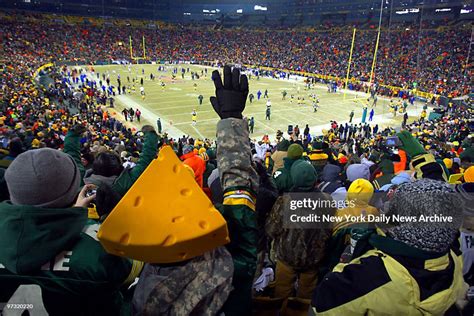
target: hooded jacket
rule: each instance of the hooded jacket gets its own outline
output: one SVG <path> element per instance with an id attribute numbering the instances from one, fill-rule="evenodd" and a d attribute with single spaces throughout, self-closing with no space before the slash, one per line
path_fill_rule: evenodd
<path id="1" fill-rule="evenodd" d="M 285 212 L 293 212 L 287 207 L 291 200 L 291 194 L 285 194 L 277 199 L 267 220 L 265 228 L 268 235 L 274 239 L 274 245 L 277 259 L 297 270 L 304 271 L 317 268 L 325 255 L 326 247 L 326 243 L 330 237 L 331 230 L 327 229 L 311 227 L 295 227 L 285 228 L 284 222 L 291 214 L 285 214 Z M 318 215 L 325 215 L 334 216 L 334 209 L 320 209 Z"/>
<path id="2" fill-rule="evenodd" d="M 331 164 L 327 164 L 323 169 L 322 174 L 322 181 L 319 185 L 319 188 L 322 192 L 331 194 L 332 193 L 337 189 L 343 185 L 342 181 L 340 179 L 340 174 L 342 171 L 340 167 L 336 165 Z"/>
<path id="3" fill-rule="evenodd" d="M 354 259 L 349 263 L 337 265 L 332 272 L 326 275 L 324 279 L 316 289 L 312 299 L 312 315 L 443 315 L 459 299 L 463 299 L 467 289 L 464 283 L 462 273 L 462 259 L 459 252 L 451 250 L 446 253 L 434 253 L 420 250 L 384 236 L 379 230 L 378 234 L 369 235 L 367 242 L 372 249 L 361 256 Z"/>
<path id="4" fill-rule="evenodd" d="M 274 241 L 274 245 L 277 259 L 297 270 L 303 271 L 316 269 L 325 255 L 326 243 L 330 236 L 331 232 L 330 227 L 318 227 L 303 225 L 297 222 L 293 224 L 285 225 L 285 221 L 291 221 L 290 216 L 297 215 L 308 215 L 308 209 L 299 209 L 293 210 L 288 207 L 291 201 L 297 199 L 301 199 L 303 192 L 307 192 L 309 196 L 314 196 L 319 190 L 313 188 L 316 181 L 316 172 L 310 163 L 302 160 L 297 160 L 293 165 L 291 169 L 291 175 L 294 185 L 290 194 L 285 194 L 277 199 L 267 220 L 265 227 L 266 232 Z M 330 216 L 334 215 L 335 209 L 328 207 L 319 207 L 312 212 L 321 216 L 325 215 Z M 332 201 L 329 195 L 319 193 L 318 198 L 322 200 Z M 293 192 L 298 195 L 293 197 Z"/>
<path id="5" fill-rule="evenodd" d="M 141 270 L 141 263 L 107 254 L 95 237 L 99 226 L 93 222 L 87 223 L 87 210 L 82 208 L 49 209 L 30 206 L 13 205 L 7 201 L 0 204 L 0 265 L 0 301 L 7 303 L 21 285 L 39 285 L 36 300 L 42 301 L 47 312 L 51 315 L 117 315 L 122 307 L 123 297 L 119 290 L 122 285 L 132 282 Z"/>
<path id="6" fill-rule="evenodd" d="M 203 176 L 206 168 L 206 164 L 204 160 L 202 158 L 192 151 L 186 154 L 185 154 L 180 157 L 184 164 L 188 165 L 189 166 L 193 169 L 196 181 L 199 184 L 202 189 L 203 185 Z"/>
<path id="7" fill-rule="evenodd" d="M 273 174 L 273 178 L 276 186 L 278 190 L 279 194 L 281 194 L 285 192 L 289 192 L 290 190 L 293 186 L 293 182 L 291 178 L 290 171 L 292 166 L 298 159 L 296 160 L 285 157 L 284 159 L 283 157 L 284 167 L 279 169 Z"/>

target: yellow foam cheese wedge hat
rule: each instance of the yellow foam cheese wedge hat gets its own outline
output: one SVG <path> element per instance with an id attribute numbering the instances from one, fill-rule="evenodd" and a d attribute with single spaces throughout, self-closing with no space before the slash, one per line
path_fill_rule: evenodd
<path id="1" fill-rule="evenodd" d="M 228 232 L 226 222 L 196 182 L 190 173 L 177 157 L 171 147 L 167 146 L 161 150 L 157 159 L 153 160 L 149 166 L 120 201 L 102 224 L 97 236 L 105 249 L 109 253 L 151 263 L 169 263 L 178 262 L 190 259 L 229 242 Z"/>

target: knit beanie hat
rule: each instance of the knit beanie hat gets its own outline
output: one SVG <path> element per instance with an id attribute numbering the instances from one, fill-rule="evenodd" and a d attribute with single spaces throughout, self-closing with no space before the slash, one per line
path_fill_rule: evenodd
<path id="1" fill-rule="evenodd" d="M 55 208 L 70 207 L 73 203 L 79 191 L 80 183 L 80 172 L 72 157 L 60 151 L 48 148 L 27 151 L 18 156 L 11 164 L 7 170 L 5 176 L 10 196 L 11 202 L 18 205 L 29 205 L 48 208 Z"/>
<path id="2" fill-rule="evenodd" d="M 474 182 L 474 166 L 470 166 L 469 169 L 468 167 L 464 173 L 464 181 L 467 182 L 471 183 Z"/>
<path id="3" fill-rule="evenodd" d="M 313 189 L 317 178 L 316 172 L 314 168 L 308 161 L 302 160 L 296 160 L 293 164 L 290 170 L 290 173 L 293 184 L 293 190 L 304 191 L 309 191 Z"/>
<path id="4" fill-rule="evenodd" d="M 445 182 L 431 179 L 422 179 L 417 181 L 403 184 L 399 186 L 392 198 L 385 207 L 387 216 L 397 215 L 410 217 L 414 216 L 418 221 L 421 215 L 428 216 L 440 215 L 445 216 L 452 216 L 453 222 L 445 221 L 407 222 L 393 223 L 396 225 L 387 230 L 387 236 L 413 247 L 422 250 L 439 253 L 446 253 L 455 239 L 458 231 L 461 225 L 463 210 L 463 204 L 453 188 Z"/>
<path id="5" fill-rule="evenodd" d="M 289 145 L 290 147 L 290 142 L 288 140 L 284 139 L 278 143 L 277 146 L 276 145 L 278 151 L 288 151 Z"/>
<path id="6" fill-rule="evenodd" d="M 290 159 L 295 160 L 301 158 L 302 155 L 304 151 L 302 146 L 298 144 L 293 144 L 288 147 L 287 156 Z"/>
<path id="7" fill-rule="evenodd" d="M 372 196 L 374 192 L 374 188 L 373 186 L 368 180 L 364 179 L 358 179 L 354 181 L 353 181 L 349 187 L 347 191 L 347 200 L 353 200 L 368 203 L 372 197 Z"/>
<path id="8" fill-rule="evenodd" d="M 369 168 L 370 167 L 365 164 L 353 164 L 349 165 L 346 171 L 346 175 L 348 180 L 352 182 L 358 179 L 367 179 L 367 181 L 370 177 L 370 172 Z"/>

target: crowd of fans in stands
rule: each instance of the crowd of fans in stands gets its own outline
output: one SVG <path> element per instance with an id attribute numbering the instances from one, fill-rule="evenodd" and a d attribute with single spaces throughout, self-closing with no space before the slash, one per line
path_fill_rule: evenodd
<path id="1" fill-rule="evenodd" d="M 54 67 L 49 74 L 50 81 L 41 86 L 31 77 L 39 66 L 51 60 L 74 60 L 81 63 L 101 59 L 127 58 L 127 47 L 116 43 L 127 39 L 127 30 L 58 25 L 47 26 L 3 22 L 1 32 L 5 66 L 0 78 L 1 183 L 0 228 L 0 301 L 15 303 L 18 285 L 40 284 L 45 307 L 50 314 L 116 314 L 129 308 L 136 314 L 215 314 L 223 310 L 227 316 L 250 314 L 252 283 L 276 260 L 274 293 L 254 295 L 253 310 L 277 307 L 290 308 L 311 307 L 312 313 L 345 314 L 383 313 L 412 314 L 421 310 L 426 313 L 441 314 L 462 308 L 454 305 L 465 299 L 464 280 L 471 285 L 474 273 L 468 255 L 472 248 L 462 240 L 460 248 L 456 243 L 461 223 L 424 227 L 403 223 L 387 229 L 369 225 L 362 228 L 345 219 L 333 227 L 287 227 L 283 220 L 290 192 L 317 193 L 329 201 L 342 201 L 341 208 L 325 207 L 317 211 L 332 216 L 379 214 L 449 214 L 459 220 L 467 213 L 474 180 L 474 149 L 472 135 L 472 104 L 464 103 L 435 120 L 410 122 L 399 134 L 391 128 L 377 130 L 367 125 L 347 125 L 332 121 L 325 135 L 312 135 L 309 129 L 287 136 L 277 132 L 276 141 L 249 142 L 247 123 L 241 116 L 249 86 L 242 78 L 239 87 L 233 88 L 213 74 L 217 99 L 210 101 L 222 120 L 218 124 L 216 140 L 172 139 L 148 126 L 137 132 L 108 114 L 102 91 L 92 85 L 70 86 L 64 79 L 71 70 L 67 67 Z M 104 220 L 164 146 L 170 145 L 227 221 L 231 243 L 184 262 L 163 264 L 143 263 L 107 254 L 96 240 L 97 225 Z M 146 34 L 150 56 L 166 60 L 211 60 L 228 61 L 343 75 L 350 39 L 346 33 L 319 33 L 186 30 L 175 28 L 157 31 L 134 30 L 134 38 Z M 462 66 L 465 62 L 464 31 L 447 30 L 441 35 L 435 31 L 426 31 L 419 47 L 417 33 L 409 31 L 386 34 L 382 43 L 378 79 L 398 85 L 416 82 L 427 90 L 445 93 L 469 89 Z M 352 74 L 359 78 L 366 78 L 370 65 L 374 33 L 366 32 L 358 39 Z M 472 238 L 474 229 L 465 219 L 460 233 Z M 87 218 L 87 208 L 93 200 L 98 217 Z M 416 281 L 423 285 L 418 302 L 412 295 Z M 140 279 L 134 294 L 127 286 L 139 275 Z M 459 248 L 464 252 L 464 270 L 461 263 Z M 98 191 L 91 196 L 85 196 L 92 187 Z M 459 177 L 448 185 L 452 175 Z"/>
<path id="2" fill-rule="evenodd" d="M 56 22 L 50 25 L 40 20 L 36 22 L 20 23 L 13 21 L 3 21 L 1 36 L 7 50 L 18 49 L 27 52 L 35 51 L 36 55 L 46 60 L 65 61 L 76 61 L 81 64 L 130 58 L 129 43 L 129 35 L 133 40 L 133 46 L 141 52 L 143 36 L 146 43 L 146 55 L 150 60 L 167 61 L 220 62 L 221 64 L 232 63 L 264 66 L 345 78 L 351 44 L 352 32 L 345 30 L 308 32 L 293 30 L 278 31 L 232 30 L 211 30 L 203 28 L 189 28 L 181 26 L 169 27 L 161 29 L 130 29 L 130 27 L 120 27 L 60 24 Z M 456 96 L 466 94 L 469 88 L 469 74 L 466 68 L 470 34 L 470 29 L 446 28 L 441 30 L 409 28 L 400 30 L 393 26 L 392 30 L 383 30 L 378 51 L 375 81 L 386 85 L 413 88 L 432 93 Z M 350 76 L 356 80 L 369 81 L 377 32 L 373 30 L 359 30 L 356 36 Z"/>

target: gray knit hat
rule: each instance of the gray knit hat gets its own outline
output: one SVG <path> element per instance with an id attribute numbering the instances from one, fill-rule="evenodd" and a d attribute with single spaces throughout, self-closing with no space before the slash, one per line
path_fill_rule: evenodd
<path id="1" fill-rule="evenodd" d="M 30 205 L 48 208 L 55 208 L 68 207 L 72 205 L 79 191 L 80 183 L 80 172 L 72 157 L 60 151 L 48 148 L 27 151 L 18 156 L 10 165 L 5 174 L 5 178 L 9 191 L 11 202 L 18 205 Z"/>
<path id="2" fill-rule="evenodd" d="M 398 215 L 407 217 L 415 217 L 418 222 L 398 222 L 396 226 L 392 227 L 387 230 L 387 235 L 394 239 L 405 243 L 416 248 L 432 252 L 447 252 L 455 238 L 462 222 L 463 204 L 461 200 L 454 190 L 448 183 L 430 179 L 421 179 L 417 181 L 403 184 L 399 186 L 392 198 L 385 208 L 387 216 Z M 452 216 L 453 221 L 436 221 L 420 222 L 422 214 L 425 217 L 437 215 L 446 217 Z"/>

